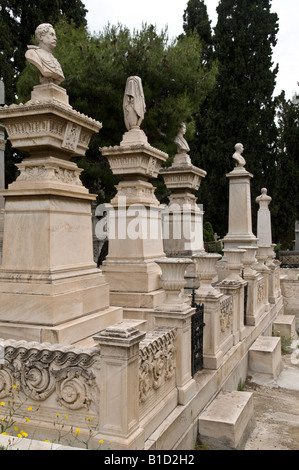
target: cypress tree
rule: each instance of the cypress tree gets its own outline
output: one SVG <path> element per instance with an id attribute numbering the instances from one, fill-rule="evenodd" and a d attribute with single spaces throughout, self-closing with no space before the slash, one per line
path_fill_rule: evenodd
<path id="1" fill-rule="evenodd" d="M 211 22 L 208 15 L 206 6 L 203 0 L 189 0 L 183 16 L 183 28 L 186 35 L 196 32 L 199 36 L 202 43 L 202 59 L 209 63 L 212 57 L 212 37 Z"/>
<path id="2" fill-rule="evenodd" d="M 271 0 L 220 0 L 217 10 L 218 18 L 214 36 L 215 55 L 218 62 L 218 70 L 217 83 L 209 98 L 206 118 L 198 132 L 197 158 L 202 168 L 209 172 L 200 189 L 199 197 L 204 206 L 206 217 L 222 237 L 227 233 L 228 207 L 228 181 L 225 175 L 234 168 L 233 156 L 235 143 L 242 142 L 245 148 L 244 156 L 247 162 L 246 169 L 255 175 L 252 184 L 252 199 L 259 195 L 262 187 L 267 187 L 269 194 L 273 194 L 276 174 L 275 147 L 276 138 L 275 105 L 273 94 L 278 67 L 273 68 L 272 49 L 276 43 L 276 35 L 278 31 L 278 16 L 271 12 Z M 255 202 L 251 206 L 255 209 Z"/>

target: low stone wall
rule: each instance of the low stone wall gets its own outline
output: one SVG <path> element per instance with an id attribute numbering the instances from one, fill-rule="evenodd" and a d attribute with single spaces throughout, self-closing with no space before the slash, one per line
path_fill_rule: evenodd
<path id="1" fill-rule="evenodd" d="M 4 363 L 0 365 L 0 386 L 1 416 L 8 421 L 10 416 L 29 438 L 41 440 L 46 439 L 54 443 L 66 444 L 62 438 L 62 434 L 74 438 L 77 445 L 81 441 L 76 438 L 76 429 L 80 431 L 80 435 L 85 436 L 82 442 L 88 439 L 91 448 L 96 448 L 102 439 L 105 443 L 105 448 L 121 449 L 125 448 L 120 434 L 115 442 L 115 434 L 123 430 L 123 420 L 126 415 L 129 423 L 131 409 L 137 410 L 133 420 L 137 430 L 141 420 L 149 426 L 148 435 L 154 427 L 159 426 L 166 417 L 178 404 L 178 392 L 176 388 L 176 330 L 172 328 L 158 328 L 145 336 L 139 345 L 136 370 L 131 368 L 131 359 L 111 374 L 105 375 L 105 366 L 110 358 L 102 359 L 100 346 L 89 349 L 43 343 L 31 343 L 11 340 L 1 341 L 4 346 Z M 110 396 L 115 380 L 124 380 L 124 365 L 127 369 L 130 389 L 139 391 L 139 405 L 135 406 L 133 394 L 124 395 L 122 402 L 121 394 L 115 389 L 115 396 Z M 143 448 L 145 436 L 136 444 L 139 448 Z M 162 413 L 156 416 L 161 402 Z M 111 353 L 111 372 L 114 358 Z M 122 355 L 122 346 L 120 345 L 118 354 Z M 118 412 L 119 407 L 123 409 L 122 416 Z M 119 372 L 120 378 L 114 377 Z M 58 441 L 57 432 L 62 442 Z"/>
<path id="2" fill-rule="evenodd" d="M 286 268 L 281 270 L 280 281 L 281 289 L 284 301 L 284 314 L 289 315 L 295 315 L 296 319 L 296 329 L 299 330 L 299 268 Z"/>

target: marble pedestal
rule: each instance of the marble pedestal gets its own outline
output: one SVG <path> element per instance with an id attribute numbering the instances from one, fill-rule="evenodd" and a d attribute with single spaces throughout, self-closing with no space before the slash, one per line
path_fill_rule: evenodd
<path id="1" fill-rule="evenodd" d="M 236 248 L 240 245 L 256 245 L 257 240 L 252 231 L 251 199 L 250 179 L 254 176 L 242 167 L 237 167 L 226 176 L 229 180 L 229 223 L 228 232 L 224 239 L 222 240 L 225 248 Z"/>
<path id="2" fill-rule="evenodd" d="M 71 157 L 84 155 L 92 134 L 100 130 L 101 124 L 73 110 L 68 102 L 65 90 L 53 84 L 36 86 L 31 101 L 23 105 L 5 107 L 0 110 L 0 119 L 4 123 L 13 146 L 28 152 L 31 156 L 18 165 L 20 173 L 16 181 L 0 194 L 5 197 L 5 209 L 2 265 L 0 269 L 0 337 L 5 338 L 23 339 L 33 341 L 72 344 L 92 335 L 121 319 L 122 309 L 110 307 L 109 288 L 104 276 L 93 261 L 92 242 L 91 202 L 97 198 L 84 188 L 79 177 L 81 172 L 75 163 L 69 161 Z"/>
<path id="3" fill-rule="evenodd" d="M 116 186 L 118 191 L 108 207 L 109 217 L 109 253 L 103 264 L 103 271 L 109 283 L 111 304 L 124 307 L 124 317 L 129 318 L 140 318 L 149 320 L 148 309 L 154 308 L 163 302 L 164 292 L 159 286 L 160 270 L 154 260 L 165 256 L 163 248 L 161 216 L 161 207 L 154 193 L 154 188 L 149 179 L 157 177 L 162 163 L 166 161 L 168 155 L 149 145 L 147 138 L 143 131 L 136 127 L 125 133 L 120 146 L 101 148 L 102 154 L 107 157 L 113 173 L 122 177 L 122 181 Z"/>

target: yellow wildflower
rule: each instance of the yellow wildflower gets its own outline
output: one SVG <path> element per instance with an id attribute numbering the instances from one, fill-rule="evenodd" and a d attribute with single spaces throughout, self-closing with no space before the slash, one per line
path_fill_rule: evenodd
<path id="1" fill-rule="evenodd" d="M 45 441 L 46 443 L 50 443 L 50 440 L 46 439 Z"/>
<path id="2" fill-rule="evenodd" d="M 103 444 L 104 441 L 103 440 L 99 440 L 99 443 L 102 444 Z"/>
<path id="3" fill-rule="evenodd" d="M 22 438 L 22 435 L 21 434 L 17 434 L 17 437 Z"/>
<path id="4" fill-rule="evenodd" d="M 28 435 L 26 432 L 22 431 L 20 431 L 20 432 L 22 436 L 23 437 L 27 437 Z"/>
<path id="5" fill-rule="evenodd" d="M 0 404 L 1 406 L 5 406 L 5 402 L 1 402 Z"/>
<path id="6" fill-rule="evenodd" d="M 64 414 L 65 418 L 68 418 L 68 415 L 65 414 L 65 416 Z"/>
<path id="7" fill-rule="evenodd" d="M 77 436 L 80 432 L 80 429 L 76 429 L 76 432 L 75 432 Z"/>
<path id="8" fill-rule="evenodd" d="M 33 410 L 32 409 L 32 407 L 30 406 L 26 409 L 29 411 Z"/>
<path id="9" fill-rule="evenodd" d="M 17 389 L 18 388 L 17 385 L 13 385 L 12 387 L 13 389 Z"/>
<path id="10" fill-rule="evenodd" d="M 26 419 L 25 417 L 26 422 L 30 422 L 30 419 L 26 417 Z"/>
<path id="11" fill-rule="evenodd" d="M 17 426 L 16 428 L 15 426 L 14 431 L 18 431 L 19 430 Z"/>

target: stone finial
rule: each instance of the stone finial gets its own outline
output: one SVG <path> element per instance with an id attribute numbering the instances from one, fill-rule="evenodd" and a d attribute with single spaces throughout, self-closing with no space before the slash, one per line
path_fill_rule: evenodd
<path id="1" fill-rule="evenodd" d="M 241 168 L 245 166 L 246 162 L 246 161 L 242 155 L 244 148 L 242 144 L 241 143 L 237 143 L 235 146 L 235 152 L 233 155 L 233 157 L 236 161 L 236 166 Z"/>
<path id="2" fill-rule="evenodd" d="M 40 73 L 40 80 L 41 84 L 50 83 L 54 83 L 58 85 L 65 80 L 63 72 L 59 63 L 52 53 L 52 51 L 56 46 L 56 42 L 57 40 L 54 28 L 51 24 L 43 23 L 36 28 L 35 34 L 38 44 L 38 46 L 29 45 L 25 55 L 26 59 L 31 63 L 37 67 Z"/>
<path id="3" fill-rule="evenodd" d="M 141 78 L 136 76 L 132 76 L 127 79 L 123 103 L 124 119 L 127 130 L 129 131 L 134 128 L 139 128 L 143 120 L 146 111 L 146 107 L 143 90 Z"/>

